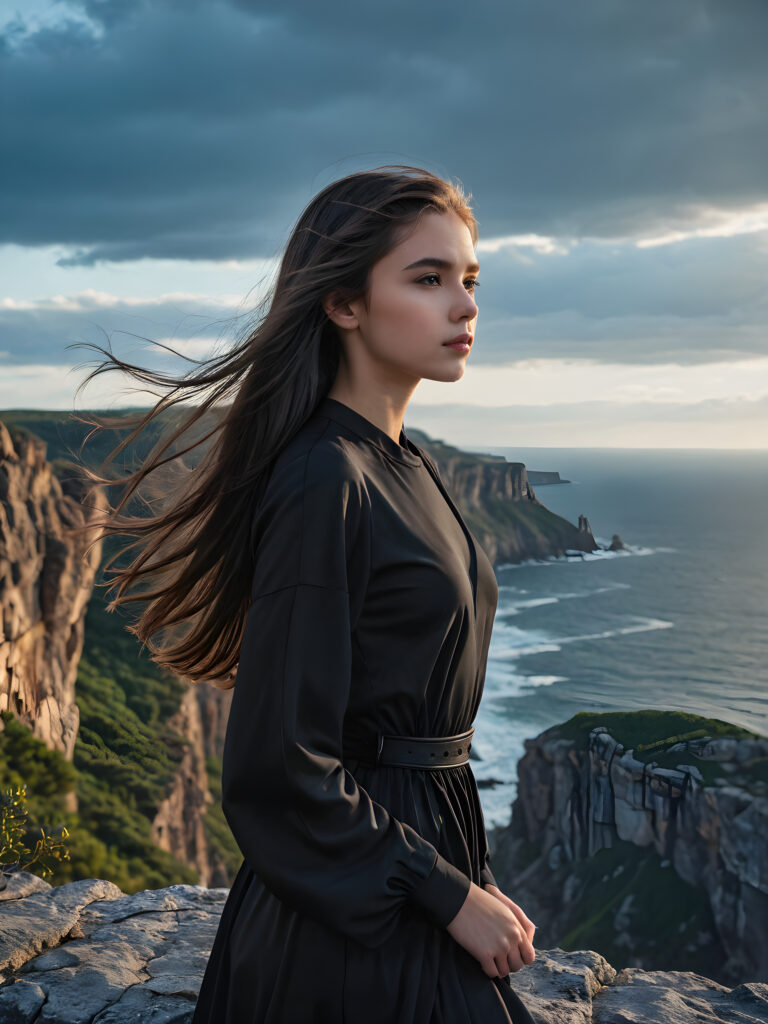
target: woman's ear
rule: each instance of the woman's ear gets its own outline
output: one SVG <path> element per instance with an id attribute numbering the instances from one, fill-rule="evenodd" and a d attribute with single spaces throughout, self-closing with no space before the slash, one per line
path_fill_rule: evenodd
<path id="1" fill-rule="evenodd" d="M 347 296 L 341 291 L 337 290 L 329 293 L 322 298 L 322 306 L 326 314 L 333 323 L 340 328 L 350 330 L 357 328 L 359 324 L 358 317 L 354 309 L 355 303 L 350 303 Z"/>

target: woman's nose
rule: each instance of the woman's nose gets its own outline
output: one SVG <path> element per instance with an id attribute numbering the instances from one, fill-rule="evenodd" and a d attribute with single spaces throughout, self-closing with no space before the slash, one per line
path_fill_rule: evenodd
<path id="1" fill-rule="evenodd" d="M 470 320 L 474 319 L 477 315 L 478 311 L 478 306 L 472 297 L 467 292 L 466 299 L 462 302 L 460 310 L 460 317 L 465 317 Z"/>

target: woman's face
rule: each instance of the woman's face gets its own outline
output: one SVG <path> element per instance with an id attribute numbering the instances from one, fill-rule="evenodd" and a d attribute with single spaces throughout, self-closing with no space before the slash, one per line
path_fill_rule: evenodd
<path id="1" fill-rule="evenodd" d="M 469 348 L 446 345 L 462 333 L 474 338 L 478 309 L 474 294 L 478 266 L 469 229 L 457 213 L 427 211 L 415 227 L 411 226 L 395 247 L 372 267 L 367 308 L 363 299 L 348 303 L 356 324 L 350 320 L 346 336 L 347 358 L 361 370 L 361 361 L 372 363 L 368 368 L 378 379 L 405 382 L 425 378 L 440 381 L 453 381 L 462 378 Z M 347 327 L 343 320 L 333 317 L 338 327 Z"/>

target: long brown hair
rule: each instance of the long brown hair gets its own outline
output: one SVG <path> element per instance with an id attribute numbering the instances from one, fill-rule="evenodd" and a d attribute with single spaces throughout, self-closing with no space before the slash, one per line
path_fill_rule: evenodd
<path id="1" fill-rule="evenodd" d="M 95 487 L 123 488 L 121 500 L 97 516 L 98 539 L 120 534 L 138 538 L 105 563 L 114 578 L 101 586 L 118 589 L 107 610 L 138 600 L 146 605 L 139 618 L 127 628 L 147 646 L 154 662 L 194 682 L 207 680 L 222 688 L 232 687 L 248 605 L 254 563 L 251 530 L 256 503 L 265 486 L 274 459 L 329 391 L 339 366 L 340 340 L 320 301 L 335 289 L 347 300 L 369 297 L 370 270 L 427 209 L 460 214 L 477 243 L 477 225 L 463 189 L 428 171 L 405 165 L 385 165 L 341 178 L 321 190 L 305 208 L 291 232 L 271 294 L 262 305 L 267 311 L 236 346 L 176 379 L 126 362 L 100 346 L 82 342 L 108 356 L 79 385 L 78 392 L 97 374 L 116 369 L 160 390 L 162 398 L 145 414 L 77 418 L 99 430 L 132 428 L 97 469 L 80 467 Z M 202 399 L 190 412 L 176 412 L 137 471 L 105 476 L 109 465 L 151 422 L 155 428 L 167 418 L 167 410 L 192 396 Z M 157 514 L 130 515 L 121 511 L 131 496 L 162 508 Z M 138 545 L 140 553 L 128 564 L 110 570 L 116 559 Z M 191 469 L 183 458 L 202 444 L 202 456 Z M 141 592 L 125 593 L 138 584 Z M 150 639 L 162 631 L 163 641 Z"/>

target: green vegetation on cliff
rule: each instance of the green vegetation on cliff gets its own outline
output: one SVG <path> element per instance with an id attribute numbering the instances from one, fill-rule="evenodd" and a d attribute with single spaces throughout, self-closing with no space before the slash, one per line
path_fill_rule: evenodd
<path id="1" fill-rule="evenodd" d="M 668 710 L 643 709 L 635 711 L 578 713 L 569 720 L 546 731 L 546 735 L 573 740 L 578 746 L 585 746 L 592 729 L 602 726 L 641 762 L 671 769 L 691 758 L 685 751 L 668 749 L 678 745 L 692 743 L 705 738 L 764 738 L 760 734 L 719 719 L 709 718 L 690 713 Z M 768 759 L 761 757 L 737 766 L 732 763 L 696 758 L 692 761 L 701 773 L 704 784 L 712 785 L 726 773 L 730 781 L 757 795 L 765 795 L 765 788 L 768 784 Z"/>
<path id="2" fill-rule="evenodd" d="M 696 736 L 758 737 L 760 735 L 725 721 L 684 712 L 669 710 L 644 709 L 635 711 L 605 712 L 579 712 L 563 723 L 552 727 L 542 735 L 556 735 L 561 738 L 574 740 L 578 744 L 585 744 L 591 730 L 599 726 L 605 726 L 611 735 L 620 739 L 625 749 L 633 749 L 640 760 L 643 747 L 669 745 Z"/>
<path id="3" fill-rule="evenodd" d="M 180 684 L 171 677 L 162 677 L 153 664 L 138 657 L 138 643 L 123 630 L 123 619 L 106 613 L 101 599 L 93 597 L 86 616 L 86 647 L 79 666 L 76 694 L 81 720 L 72 763 L 48 748 L 9 713 L 2 714 L 6 725 L 0 744 L 0 785 L 27 784 L 31 836 L 39 834 L 40 828 L 68 828 L 70 859 L 54 866 L 52 885 L 87 877 L 108 878 L 128 893 L 178 882 L 196 883 L 197 873 L 154 845 L 150 826 L 181 757 L 184 740 L 162 724 L 178 706 Z M 67 793 L 76 793 L 78 812 L 68 811 Z"/>
<path id="4" fill-rule="evenodd" d="M 40 828 L 68 828 L 70 859 L 54 865 L 52 885 L 87 877 L 108 878 L 127 893 L 179 883 L 197 883 L 197 871 L 156 846 L 151 837 L 151 824 L 175 774 L 186 740 L 164 724 L 178 709 L 184 685 L 140 653 L 138 641 L 125 630 L 125 614 L 106 612 L 102 589 L 96 589 L 86 612 L 84 651 L 79 664 L 76 693 L 81 722 L 72 763 L 48 748 L 10 713 L 2 713 L 6 728 L 0 736 L 0 787 L 27 784 L 31 840 L 40 835 Z M 209 844 L 229 866 L 237 860 L 239 854 L 220 811 L 210 809 L 206 821 Z M 79 811 L 67 811 L 67 794 L 75 790 Z"/>
<path id="5" fill-rule="evenodd" d="M 645 970 L 667 970 L 673 964 L 677 971 L 691 970 L 714 978 L 720 975 L 722 953 L 709 900 L 704 889 L 687 883 L 678 876 L 668 860 L 662 860 L 655 851 L 616 839 L 613 848 L 598 851 L 591 859 L 568 865 L 562 872 L 571 876 L 569 889 L 577 895 L 569 906 L 570 929 L 557 943 L 563 950 L 594 949 L 619 968 L 634 965 L 633 946 L 642 946 L 642 963 Z M 626 927 L 620 927 L 622 916 L 626 917 Z"/>

